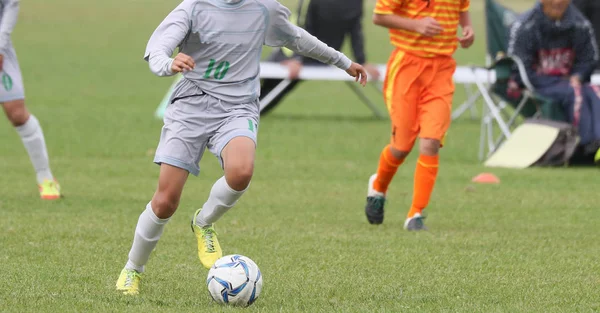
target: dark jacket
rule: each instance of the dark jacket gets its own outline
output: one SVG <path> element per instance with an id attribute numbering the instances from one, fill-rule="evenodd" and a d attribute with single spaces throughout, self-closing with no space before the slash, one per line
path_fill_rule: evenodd
<path id="1" fill-rule="evenodd" d="M 306 31 L 336 50 L 340 50 L 347 35 L 350 36 L 352 48 L 356 62 L 362 64 L 366 62 L 364 43 L 364 38 L 362 25 L 363 9 L 363 0 L 311 0 L 308 7 L 305 18 L 305 24 L 301 25 Z M 317 61 L 310 59 L 305 59 L 305 63 L 316 63 Z M 296 57 L 300 59 L 304 59 L 300 56 Z"/>
<path id="2" fill-rule="evenodd" d="M 600 1 L 596 0 L 574 0 L 573 3 L 579 10 L 588 20 L 591 24 L 595 32 L 596 42 L 597 45 L 600 45 Z"/>
<path id="3" fill-rule="evenodd" d="M 511 27 L 508 54 L 517 56 L 522 60 L 526 68 L 529 79 L 534 87 L 541 88 L 549 86 L 564 80 L 571 76 L 578 75 L 583 82 L 588 81 L 598 62 L 598 49 L 596 44 L 594 31 L 589 21 L 571 4 L 560 21 L 552 21 L 543 13 L 541 4 L 539 2 L 534 8 L 527 12 Z"/>

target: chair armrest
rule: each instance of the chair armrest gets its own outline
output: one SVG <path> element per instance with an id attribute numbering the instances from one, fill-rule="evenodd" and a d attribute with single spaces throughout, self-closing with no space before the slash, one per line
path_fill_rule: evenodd
<path id="1" fill-rule="evenodd" d="M 526 70 L 524 64 L 520 58 L 516 56 L 509 56 L 505 55 L 496 59 L 494 63 L 488 67 L 488 70 L 497 70 L 500 66 L 505 66 L 513 70 L 513 65 L 516 66 L 517 71 L 520 78 L 524 86 L 527 91 L 534 93 L 535 89 L 531 83 Z"/>

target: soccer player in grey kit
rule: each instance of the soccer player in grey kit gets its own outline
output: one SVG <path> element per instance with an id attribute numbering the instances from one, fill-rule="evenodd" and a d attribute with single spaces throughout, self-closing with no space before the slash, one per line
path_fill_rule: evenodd
<path id="1" fill-rule="evenodd" d="M 198 255 L 203 267 L 210 268 L 222 253 L 213 224 L 231 208 L 248 188 L 253 172 L 259 120 L 259 64 L 263 45 L 289 48 L 298 53 L 338 67 L 365 85 L 367 80 L 366 72 L 361 65 L 354 63 L 343 54 L 329 47 L 302 29 L 289 22 L 290 11 L 275 0 L 184 0 L 163 21 L 153 33 L 148 43 L 144 57 L 153 73 L 159 76 L 168 76 L 182 72 L 184 77 L 176 86 L 164 116 L 164 123 L 154 161 L 161 166 L 157 190 L 139 218 L 128 260 L 116 284 L 117 289 L 125 294 L 138 294 L 142 272 L 169 219 L 177 209 L 182 191 L 189 174 L 199 175 L 198 164 L 206 147 L 217 157 L 225 174 L 212 187 L 208 200 L 193 216 L 191 225 L 198 242 Z M 170 58 L 178 46 L 180 51 L 175 57 Z"/>
<path id="2" fill-rule="evenodd" d="M 22 77 L 15 50 L 12 44 L 11 35 L 16 24 L 19 11 L 19 0 L 0 0 L 0 77 L 1 81 L 0 92 L 0 102 L 7 117 L 21 138 L 36 172 L 38 186 L 41 199 L 52 200 L 60 198 L 60 186 L 53 176 L 49 164 L 49 160 L 43 131 L 36 117 L 29 112 L 24 101 L 24 89 Z"/>

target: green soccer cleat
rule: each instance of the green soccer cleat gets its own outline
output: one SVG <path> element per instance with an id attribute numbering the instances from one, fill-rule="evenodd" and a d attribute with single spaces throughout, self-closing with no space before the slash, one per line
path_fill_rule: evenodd
<path id="1" fill-rule="evenodd" d="M 191 225 L 192 230 L 196 236 L 198 248 L 198 256 L 202 265 L 207 269 L 211 268 L 218 259 L 222 257 L 222 250 L 219 243 L 216 232 L 213 225 L 202 227 L 198 226 L 195 221 L 197 216 L 200 212 L 201 209 L 198 209 L 194 215 L 192 220 Z"/>
<path id="2" fill-rule="evenodd" d="M 376 178 L 376 173 L 370 177 L 368 185 L 367 202 L 365 208 L 365 212 L 367 219 L 370 224 L 382 224 L 384 219 L 384 207 L 386 199 L 384 194 L 373 189 L 373 184 Z"/>
<path id="3" fill-rule="evenodd" d="M 138 271 L 132 270 L 123 269 L 117 281 L 116 285 L 116 289 L 126 295 L 138 295 L 140 287 L 141 275 Z"/>
<path id="4" fill-rule="evenodd" d="M 42 184 L 38 185 L 39 190 L 41 199 L 46 200 L 55 200 L 60 198 L 61 196 L 59 183 L 55 180 L 45 180 Z"/>

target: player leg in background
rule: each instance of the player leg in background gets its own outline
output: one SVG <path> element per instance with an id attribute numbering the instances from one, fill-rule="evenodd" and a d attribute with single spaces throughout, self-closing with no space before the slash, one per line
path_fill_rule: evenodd
<path id="1" fill-rule="evenodd" d="M 0 76 L 2 84 L 0 88 L 0 101 L 3 105 L 4 112 L 9 120 L 16 129 L 29 155 L 31 161 L 36 172 L 36 176 L 41 198 L 51 200 L 60 198 L 60 187 L 58 183 L 54 178 L 50 169 L 49 160 L 44 135 L 39 122 L 36 117 L 27 110 L 24 99 L 24 89 L 22 76 L 15 50 L 11 46 L 4 55 L 0 55 Z"/>
<path id="2" fill-rule="evenodd" d="M 268 106 L 267 106 L 260 111 L 261 116 L 264 116 L 276 108 L 289 93 L 296 87 L 300 80 L 292 80 L 283 90 L 272 99 Z M 261 87 L 261 91 L 260 100 L 263 101 L 263 99 L 281 83 L 284 81 L 280 79 L 264 79 Z"/>
<path id="3" fill-rule="evenodd" d="M 198 255 L 201 263 L 204 267 L 209 268 L 222 256 L 222 251 L 214 227 L 214 223 L 218 221 L 228 210 L 232 208 L 247 189 L 249 185 L 253 174 L 255 154 L 256 149 L 254 140 L 245 136 L 238 136 L 231 139 L 225 146 L 220 153 L 224 170 L 224 176 L 217 180 L 211 189 L 209 197 L 201 209 L 197 210 L 192 221 L 192 229 L 196 236 L 198 243 Z"/>
<path id="4" fill-rule="evenodd" d="M 413 198 L 411 207 L 406 218 L 404 226 L 405 230 L 425 230 L 422 211 L 428 206 L 437 177 L 439 162 L 439 151 L 446 133 L 450 125 L 452 100 L 454 91 L 453 73 L 456 67 L 455 61 L 449 57 L 439 57 L 420 61 L 431 64 L 420 75 L 424 88 L 420 97 L 421 101 L 418 107 L 418 113 L 420 126 L 419 155 L 414 176 Z"/>
<path id="5" fill-rule="evenodd" d="M 594 85 L 586 84 L 582 86 L 582 87 L 587 106 L 587 108 L 582 108 L 581 116 L 582 122 L 586 122 L 590 124 L 591 143 L 586 148 L 587 152 L 594 157 L 594 161 L 596 165 L 600 165 L 600 87 Z M 585 109 L 589 110 L 586 112 L 583 110 Z"/>
<path id="6" fill-rule="evenodd" d="M 23 99 L 4 102 L 3 107 L 6 116 L 15 128 L 21 139 L 27 151 L 36 173 L 36 176 L 41 198 L 48 200 L 52 200 L 60 198 L 60 186 L 53 176 L 50 168 L 49 161 L 44 135 L 39 122 L 35 116 L 29 113 L 26 107 Z"/>
<path id="7" fill-rule="evenodd" d="M 129 254 L 129 258 L 125 266 L 120 275 L 116 285 L 117 290 L 129 295 L 135 295 L 139 293 L 141 275 L 144 271 L 151 253 L 156 246 L 163 232 L 165 226 L 178 207 L 183 188 L 189 174 L 187 170 L 164 163 L 161 163 L 158 186 L 153 197 L 139 217 L 135 232 L 134 239 Z"/>
<path id="8" fill-rule="evenodd" d="M 288 93 L 289 93 L 293 90 L 300 81 L 298 80 L 293 80 L 278 94 L 273 98 L 269 105 L 262 109 L 260 113 L 262 117 L 267 114 L 277 107 L 282 101 Z M 284 48 L 280 48 L 275 50 L 269 57 L 267 60 L 270 62 L 275 62 L 280 63 L 290 61 L 294 53 Z M 261 101 L 273 90 L 281 83 L 285 80 L 281 79 L 263 79 L 261 83 L 260 100 Z"/>
<path id="9" fill-rule="evenodd" d="M 407 56 L 401 50 L 396 50 L 391 55 L 387 65 L 387 71 L 384 86 L 384 97 L 392 122 L 392 129 L 391 144 L 385 146 L 380 155 L 377 172 L 370 177 L 368 184 L 367 202 L 365 207 L 365 211 L 369 224 L 382 224 L 384 217 L 384 207 L 388 188 L 398 168 L 412 149 L 418 132 L 418 124 L 416 107 L 418 103 L 420 86 L 418 81 L 420 65 Z"/>

